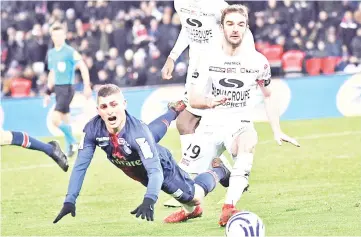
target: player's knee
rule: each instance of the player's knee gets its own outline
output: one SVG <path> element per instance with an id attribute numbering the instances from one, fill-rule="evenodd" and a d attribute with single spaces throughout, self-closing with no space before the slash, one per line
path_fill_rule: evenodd
<path id="1" fill-rule="evenodd" d="M 60 112 L 56 111 L 53 112 L 52 120 L 53 126 L 54 124 L 57 128 L 62 122 L 62 117 Z"/>
<path id="2" fill-rule="evenodd" d="M 258 138 L 257 133 L 255 130 L 250 130 L 238 136 L 235 140 L 232 147 L 232 155 L 236 156 L 237 154 L 242 153 L 253 153 L 255 152 L 255 148 L 258 142 Z"/>
<path id="3" fill-rule="evenodd" d="M 195 118 L 191 118 L 191 117 L 185 114 L 185 112 L 182 112 L 178 117 L 176 123 L 177 128 L 180 134 L 180 135 L 193 134 L 198 123 L 199 119 Z"/>

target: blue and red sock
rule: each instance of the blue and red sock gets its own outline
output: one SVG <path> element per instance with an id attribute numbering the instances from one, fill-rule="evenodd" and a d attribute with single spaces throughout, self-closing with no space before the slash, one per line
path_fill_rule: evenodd
<path id="1" fill-rule="evenodd" d="M 157 143 L 163 138 L 166 133 L 168 128 L 172 121 L 176 119 L 177 118 L 177 114 L 174 110 L 170 109 L 165 113 L 150 123 L 148 126 L 154 138 Z"/>
<path id="2" fill-rule="evenodd" d="M 206 172 L 200 174 L 194 179 L 196 184 L 203 188 L 205 193 L 205 196 L 215 188 L 217 183 L 222 179 L 226 177 L 227 173 L 224 167 L 215 167 L 217 168 L 212 168 L 212 169 Z"/>
<path id="3" fill-rule="evenodd" d="M 41 151 L 48 155 L 51 155 L 53 151 L 53 146 L 49 145 L 51 144 L 44 143 L 28 135 L 27 133 L 23 132 L 16 132 L 12 131 L 13 137 L 11 144 L 13 144 L 11 145 L 21 146 L 28 149 Z"/>

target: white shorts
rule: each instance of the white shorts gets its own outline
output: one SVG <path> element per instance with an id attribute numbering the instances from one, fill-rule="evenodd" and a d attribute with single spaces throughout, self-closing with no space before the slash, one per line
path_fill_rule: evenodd
<path id="1" fill-rule="evenodd" d="M 183 155 L 179 165 L 182 169 L 188 173 L 199 174 L 211 169 L 212 159 L 219 157 L 226 149 L 231 155 L 232 145 L 235 137 L 247 131 L 254 130 L 253 122 L 248 122 L 240 123 L 239 126 L 221 125 L 210 125 L 202 124 L 202 120 L 200 125 L 197 129 L 194 135 L 192 144 Z"/>

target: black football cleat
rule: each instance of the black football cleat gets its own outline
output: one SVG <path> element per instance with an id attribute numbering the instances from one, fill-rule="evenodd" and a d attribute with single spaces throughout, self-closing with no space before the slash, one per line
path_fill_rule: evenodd
<path id="1" fill-rule="evenodd" d="M 59 143 L 55 141 L 52 141 L 48 143 L 53 146 L 53 152 L 50 156 L 59 166 L 64 172 L 67 172 L 68 168 L 69 168 L 68 161 L 66 156 L 61 149 Z"/>
<path id="2" fill-rule="evenodd" d="M 229 187 L 229 181 L 231 173 L 230 171 L 222 161 L 220 158 L 214 158 L 212 162 L 212 167 L 214 168 L 219 167 L 223 167 L 226 172 L 226 176 L 218 182 L 224 187 Z"/>

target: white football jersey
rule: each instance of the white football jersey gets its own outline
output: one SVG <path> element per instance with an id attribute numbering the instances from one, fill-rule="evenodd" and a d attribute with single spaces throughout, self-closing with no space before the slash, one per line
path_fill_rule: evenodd
<path id="1" fill-rule="evenodd" d="M 219 24 L 221 16 L 221 11 L 229 5 L 223 0 L 174 0 L 174 6 L 180 18 L 182 26 L 182 30 L 185 30 L 188 39 L 189 47 L 189 54 L 191 61 L 200 51 L 204 51 L 211 44 L 216 41 L 220 41 L 220 31 Z"/>
<path id="2" fill-rule="evenodd" d="M 223 50 L 219 46 L 219 49 L 214 49 L 206 56 L 199 56 L 195 65 L 193 71 L 191 84 L 197 87 L 197 91 L 203 91 L 205 95 L 213 97 L 220 95 L 226 95 L 229 99 L 225 104 L 205 111 L 202 118 L 202 123 L 222 124 L 227 123 L 231 124 L 242 120 L 253 121 L 252 115 L 252 111 L 260 100 L 260 96 L 263 96 L 260 90 L 260 84 L 267 86 L 270 84 L 271 73 L 269 63 L 265 56 L 255 50 L 248 51 L 235 56 L 229 56 L 225 54 Z"/>

